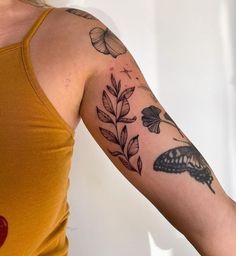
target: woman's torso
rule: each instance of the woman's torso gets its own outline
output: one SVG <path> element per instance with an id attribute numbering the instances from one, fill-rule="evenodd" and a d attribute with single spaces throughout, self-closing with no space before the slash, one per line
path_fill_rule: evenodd
<path id="1" fill-rule="evenodd" d="M 74 131 L 79 122 L 79 108 L 83 93 L 83 87 L 87 74 L 86 53 L 79 41 L 75 44 L 77 38 L 69 32 L 73 32 L 73 27 L 67 26 L 73 23 L 64 9 L 56 8 L 47 13 L 30 40 L 21 44 L 23 38 L 31 28 L 36 20 L 45 13 L 45 9 L 32 7 L 31 18 L 24 21 L 15 34 L 9 32 L 9 36 L 0 38 L 0 92 L 0 160 L 1 164 L 0 175 L 0 255 L 7 256 L 13 255 L 20 256 L 52 255 L 59 256 L 67 255 L 68 240 L 65 236 L 65 230 L 69 212 L 66 195 L 69 184 L 68 178 L 74 142 Z"/>

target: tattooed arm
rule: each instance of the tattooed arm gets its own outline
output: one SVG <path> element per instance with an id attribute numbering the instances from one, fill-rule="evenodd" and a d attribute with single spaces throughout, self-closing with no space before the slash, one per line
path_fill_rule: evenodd
<path id="1" fill-rule="evenodd" d="M 152 93 L 135 61 L 127 49 L 111 31 L 89 14 L 73 9 L 67 11 L 88 22 L 87 40 L 89 49 L 88 55 L 91 56 L 91 72 L 86 82 L 80 110 L 80 114 L 86 126 L 94 138 L 110 159 L 119 170 L 169 221 L 175 227 L 186 236 L 186 237 L 201 254 L 209 256 L 234 255 L 236 248 L 236 222 L 235 203 L 225 193 L 207 162 L 198 150 L 181 130 Z"/>

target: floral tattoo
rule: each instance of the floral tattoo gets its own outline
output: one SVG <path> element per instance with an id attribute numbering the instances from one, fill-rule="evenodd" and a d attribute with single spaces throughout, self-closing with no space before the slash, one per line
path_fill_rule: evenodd
<path id="1" fill-rule="evenodd" d="M 136 160 L 136 165 L 134 166 L 131 162 L 131 158 L 137 154 L 139 150 L 139 141 L 138 139 L 139 135 L 134 136 L 128 140 L 128 129 L 126 124 L 135 122 L 138 118 L 135 116 L 131 118 L 127 116 L 130 111 L 130 105 L 128 100 L 132 95 L 136 87 L 130 87 L 121 91 L 121 80 L 117 81 L 116 80 L 113 74 L 111 74 L 111 85 L 107 85 L 107 91 L 103 89 L 102 101 L 104 109 L 105 107 L 106 112 L 97 107 L 96 109 L 99 120 L 105 123 L 109 123 L 113 125 L 115 132 L 99 127 L 101 133 L 106 139 L 119 147 L 119 149 L 115 151 L 110 151 L 108 148 L 108 151 L 112 156 L 117 157 L 120 161 L 128 170 L 136 172 L 141 176 L 142 166 L 142 161 L 140 155 Z M 125 124 L 121 128 L 120 126 L 121 124 Z M 113 102 L 110 96 L 114 98 Z M 120 129 L 122 130 L 119 132 Z"/>
<path id="2" fill-rule="evenodd" d="M 164 117 L 166 119 L 161 119 L 160 115 L 161 111 L 160 109 L 153 105 L 149 107 L 143 109 L 142 113 L 143 115 L 142 119 L 143 123 L 144 126 L 147 127 L 150 132 L 156 133 L 160 133 L 160 124 L 161 122 L 166 123 L 174 127 L 178 130 L 182 137 L 184 137 L 183 133 L 181 131 L 173 120 L 168 114 L 169 113 L 165 112 Z"/>
<path id="3" fill-rule="evenodd" d="M 127 50 L 127 49 L 117 36 L 110 30 L 108 28 L 104 29 L 100 27 L 94 27 L 89 33 L 91 42 L 94 48 L 99 52 L 105 55 L 110 55 L 114 58 L 116 58 L 120 55 L 126 54 Z"/>

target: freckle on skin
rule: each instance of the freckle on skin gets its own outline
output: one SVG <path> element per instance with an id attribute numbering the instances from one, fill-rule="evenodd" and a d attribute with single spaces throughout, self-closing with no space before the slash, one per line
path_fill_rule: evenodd
<path id="1" fill-rule="evenodd" d="M 110 71 L 113 71 L 115 69 L 112 67 L 111 66 Z"/>
<path id="2" fill-rule="evenodd" d="M 70 86 L 71 79 L 68 78 L 65 80 L 66 82 L 65 86 L 67 87 Z"/>

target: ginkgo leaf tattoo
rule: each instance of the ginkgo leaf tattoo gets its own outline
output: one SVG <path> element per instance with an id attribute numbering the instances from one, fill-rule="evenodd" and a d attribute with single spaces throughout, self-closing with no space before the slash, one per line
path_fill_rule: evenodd
<path id="1" fill-rule="evenodd" d="M 85 11 L 73 8 L 70 8 L 66 10 L 68 12 L 81 17 L 92 20 L 97 20 L 94 16 L 90 14 Z"/>
<path id="2" fill-rule="evenodd" d="M 184 172 L 188 172 L 190 176 L 199 182 L 208 186 L 211 191 L 215 194 L 215 192 L 211 186 L 213 179 L 211 172 L 211 168 L 203 157 L 197 149 L 191 142 L 187 141 L 181 141 L 187 144 L 186 146 L 180 146 L 170 149 L 158 156 L 154 162 L 153 169 L 158 172 L 159 171 L 175 174 L 179 174 Z M 160 118 L 161 110 L 155 106 L 150 106 L 143 109 L 142 112 L 143 116 L 142 117 L 143 126 L 148 128 L 148 130 L 152 133 L 160 134 L 160 123 L 163 122 L 175 127 L 179 132 L 182 137 L 184 137 L 184 135 L 166 111 L 164 114 L 164 119 Z M 176 141 L 180 141 L 180 140 L 173 138 Z"/>
<path id="3" fill-rule="evenodd" d="M 92 45 L 97 51 L 106 55 L 110 55 L 115 58 L 116 58 L 120 55 L 125 54 L 127 51 L 126 47 L 123 44 L 114 33 L 107 28 L 104 30 L 105 29 L 98 27 L 94 27 L 89 33 Z"/>
<path id="4" fill-rule="evenodd" d="M 160 116 L 161 110 L 155 106 L 152 105 L 148 107 L 143 109 L 142 112 L 143 116 L 142 117 L 143 125 L 148 128 L 149 131 L 155 133 L 160 133 L 160 126 L 161 122 L 166 123 L 174 127 L 178 130 L 182 137 L 184 137 L 183 133 L 181 131 L 173 120 L 166 111 L 164 114 L 164 118 L 166 119 L 162 119 Z"/>
<path id="5" fill-rule="evenodd" d="M 135 164 L 131 163 L 131 159 L 134 163 L 133 157 L 138 154 L 139 148 L 139 135 L 132 136 L 129 138 L 128 128 L 127 125 L 136 121 L 137 117 L 135 116 L 131 117 L 127 117 L 130 111 L 130 105 L 128 100 L 132 95 L 136 87 L 129 87 L 121 91 L 121 80 L 117 81 L 116 80 L 113 74 L 111 74 L 111 85 L 107 85 L 106 90 L 103 90 L 102 99 L 103 106 L 105 111 L 96 106 L 97 115 L 100 121 L 104 123 L 111 123 L 114 127 L 114 131 L 111 131 L 102 127 L 98 127 L 103 137 L 110 142 L 120 147 L 116 150 L 112 151 L 108 149 L 108 151 L 112 156 L 117 157 L 120 161 L 128 170 L 136 172 L 141 176 L 142 168 L 142 161 L 140 156 L 135 160 Z"/>

